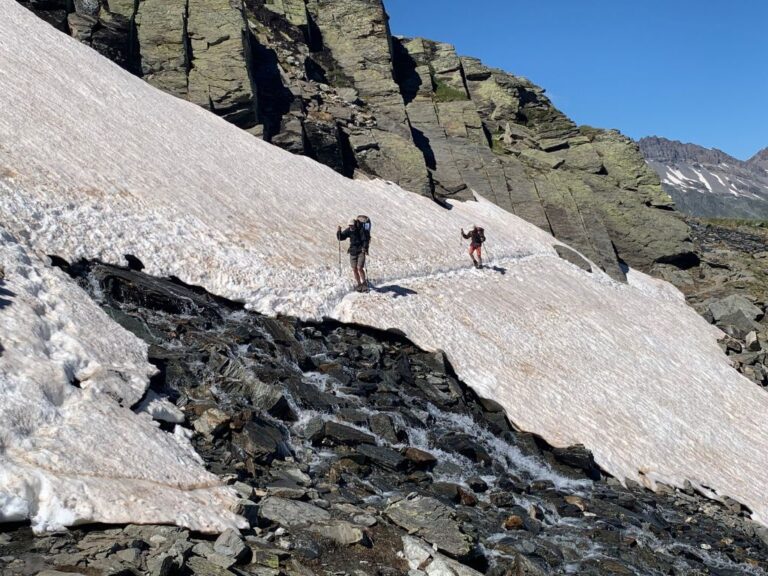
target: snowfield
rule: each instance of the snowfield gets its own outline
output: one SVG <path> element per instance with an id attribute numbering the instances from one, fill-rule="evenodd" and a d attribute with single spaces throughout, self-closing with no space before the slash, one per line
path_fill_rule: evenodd
<path id="1" fill-rule="evenodd" d="M 0 257 L 7 281 L 0 281 L 0 501 L 0 522 L 32 519 L 35 530 L 53 530 L 84 522 L 143 522 L 176 523 L 212 533 L 243 524 L 229 509 L 237 502 L 235 495 L 204 467 L 185 435 L 160 432 L 149 416 L 132 412 L 129 407 L 142 399 L 154 367 L 146 362 L 146 344 L 118 326 L 79 288 L 61 272 L 31 255 L 0 227 Z"/>
<path id="2" fill-rule="evenodd" d="M 0 222 L 32 251 L 75 260 L 83 256 L 121 263 L 127 253 L 138 257 L 151 275 L 173 275 L 267 314 L 291 314 L 306 318 L 332 317 L 385 329 L 398 328 L 425 349 L 444 349 L 460 377 L 482 395 L 503 403 L 512 421 L 559 446 L 584 443 L 602 467 L 619 478 L 681 486 L 687 480 L 712 496 L 729 496 L 749 506 L 756 519 L 768 525 L 768 395 L 731 368 L 716 342 L 719 332 L 700 318 L 671 286 L 633 271 L 624 285 L 599 272 L 589 273 L 557 257 L 552 236 L 484 201 L 452 205 L 449 210 L 383 181 L 349 181 L 323 166 L 272 147 L 195 106 L 159 92 L 39 20 L 12 0 L 0 2 Z M 93 306 L 83 315 L 66 313 L 70 336 L 83 344 L 66 359 L 52 352 L 44 360 L 75 407 L 87 397 L 90 416 L 103 424 L 72 426 L 78 417 L 40 415 L 25 437 L 13 433 L 5 417 L 0 422 L 5 445 L 0 455 L 0 509 L 6 520 L 34 514 L 40 526 L 86 521 L 170 521 L 198 528 L 206 517 L 209 530 L 235 522 L 221 504 L 231 496 L 213 486 L 180 439 L 163 434 L 110 399 L 116 394 L 134 398 L 145 387 L 148 370 L 135 339 L 111 340 L 116 328 L 104 318 L 95 325 Z M 364 212 L 373 219 L 370 273 L 380 290 L 366 295 L 351 293 L 347 254 L 341 254 L 341 275 L 335 227 Z M 0 374 L 9 390 L 24 386 L 30 394 L 12 396 L 25 411 L 36 410 L 44 393 L 44 381 L 29 368 L 37 362 L 35 350 L 21 346 L 0 356 Z M 94 382 L 93 390 L 66 389 L 69 366 L 85 364 L 108 332 L 110 363 L 120 364 L 124 389 L 114 380 Z M 489 238 L 492 269 L 472 270 L 458 229 L 483 224 Z M 27 329 L 13 319 L 35 311 L 34 296 L 0 309 L 1 343 Z M 102 472 L 98 480 L 50 473 L 63 451 Z M 132 506 L 133 484 L 151 480 L 162 484 L 150 505 Z M 64 307 L 85 297 L 63 286 L 43 296 Z M 124 458 L 92 447 L 104 442 L 122 442 Z M 37 492 L 24 483 L 37 473 L 48 483 Z M 91 482 L 77 500 L 68 498 L 77 482 Z M 60 502 L 56 512 L 44 512 L 43 497 Z M 37 274 L 65 283 L 64 279 L 36 265 Z M 186 490 L 198 478 L 203 487 L 200 494 Z M 6 272 L 8 284 L 25 281 Z"/>

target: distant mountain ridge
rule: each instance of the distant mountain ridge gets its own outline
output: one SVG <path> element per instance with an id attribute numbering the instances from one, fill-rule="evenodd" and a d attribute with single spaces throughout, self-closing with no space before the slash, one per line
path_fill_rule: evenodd
<path id="1" fill-rule="evenodd" d="M 710 149 L 694 144 L 680 142 L 659 137 L 647 137 L 639 141 L 640 149 L 647 162 L 658 174 L 664 189 L 675 201 L 677 208 L 681 211 L 695 216 L 710 217 L 723 217 L 768 219 L 768 148 L 763 149 L 745 162 L 717 149 Z"/>
<path id="2" fill-rule="evenodd" d="M 757 153 L 752 157 L 746 161 L 746 164 L 751 167 L 761 169 L 768 173 L 768 146 Z"/>

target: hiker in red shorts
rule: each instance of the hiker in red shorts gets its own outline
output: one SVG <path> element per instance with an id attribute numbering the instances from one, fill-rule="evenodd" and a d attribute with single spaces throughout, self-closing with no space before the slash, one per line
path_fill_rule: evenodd
<path id="1" fill-rule="evenodd" d="M 467 233 L 465 233 L 462 227 L 461 232 L 463 239 L 471 239 L 469 254 L 472 260 L 473 264 L 477 268 L 482 268 L 482 245 L 485 241 L 484 229 L 473 224 L 473 228 Z M 475 258 L 474 253 L 477 253 L 477 261 Z"/>

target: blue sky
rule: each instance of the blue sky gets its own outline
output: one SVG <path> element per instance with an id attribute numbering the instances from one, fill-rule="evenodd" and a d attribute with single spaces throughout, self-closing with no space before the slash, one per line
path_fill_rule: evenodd
<path id="1" fill-rule="evenodd" d="M 581 124 L 618 129 L 635 139 L 651 134 L 721 149 L 744 160 L 768 145 L 768 0 L 472 0 L 385 0 L 393 35 L 420 36 L 455 44 L 460 54 L 480 57 L 486 64 L 526 77 L 544 88 L 557 107 Z"/>

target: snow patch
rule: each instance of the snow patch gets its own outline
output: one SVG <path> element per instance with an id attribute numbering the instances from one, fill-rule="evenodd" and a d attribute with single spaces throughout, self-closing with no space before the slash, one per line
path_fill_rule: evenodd
<path id="1" fill-rule="evenodd" d="M 211 533 L 242 523 L 230 510 L 236 496 L 203 469 L 187 438 L 162 432 L 148 418 L 137 415 L 128 408 L 142 397 L 155 368 L 146 362 L 147 345 L 117 325 L 61 271 L 47 266 L 0 228 L 0 262 L 4 264 L 5 280 L 0 282 L 0 398 L 0 521 L 32 520 L 35 530 L 52 530 L 87 522 L 144 522 L 175 523 Z"/>
<path id="2" fill-rule="evenodd" d="M 693 172 L 696 174 L 698 181 L 702 183 L 707 189 L 710 193 L 713 192 L 712 186 L 702 173 L 694 169 Z"/>
<path id="3" fill-rule="evenodd" d="M 140 258 L 149 274 L 172 275 L 265 313 L 342 320 L 401 330 L 426 350 L 444 349 L 460 377 L 482 395 L 500 401 L 513 421 L 558 446 L 582 443 L 594 451 L 597 463 L 619 478 L 681 486 L 687 480 L 747 504 L 761 522 L 768 523 L 768 437 L 764 432 L 768 395 L 732 369 L 716 342 L 718 333 L 665 284 L 631 271 L 629 284 L 617 284 L 595 266 L 591 275 L 560 259 L 552 246 L 560 243 L 537 228 L 487 202 L 453 203 L 450 210 L 384 181 L 349 181 L 323 166 L 272 147 L 195 106 L 163 94 L 50 27 L 11 0 L 0 0 L 0 174 L 13 173 L 15 177 L 0 176 L 0 219 L 34 249 L 69 259 L 92 257 L 119 263 L 127 253 Z M 76 471 L 102 466 L 115 475 L 102 482 L 79 475 L 49 483 L 52 501 L 75 494 L 85 482 L 91 499 L 68 520 L 138 521 L 144 508 L 129 504 L 160 463 L 160 441 L 180 451 L 180 462 L 193 460 L 180 441 L 159 432 L 147 418 L 137 418 L 96 389 L 67 394 L 88 399 L 89 419 L 113 419 L 112 433 L 125 439 L 119 459 L 107 449 L 83 454 L 83 446 L 99 445 L 97 430 L 72 417 L 74 443 L 50 442 L 52 450 L 71 450 Z M 335 238 L 336 225 L 361 212 L 370 215 L 375 226 L 368 271 L 380 290 L 364 295 L 350 292 L 348 263 Z M 224 502 L 230 496 L 205 482 L 200 494 L 163 488 L 146 496 L 154 501 L 152 520 L 193 525 L 205 518 L 224 526 L 219 503 L 211 509 L 211 493 Z M 472 270 L 458 228 L 474 222 L 485 225 L 492 268 Z M 30 481 L 4 490 L 7 514 L 20 514 Z M 21 470 L 2 468 L 7 485 L 35 470 L 47 479 L 43 457 Z M 200 468 L 167 469 L 179 486 L 192 486 Z M 14 384 L 35 387 L 41 380 L 25 372 Z M 71 316 L 73 324 L 88 326 L 89 314 Z M 94 378 L 87 362 L 77 372 Z M 128 395 L 115 381 L 112 392 Z M 200 496 L 199 510 L 189 503 Z"/>

